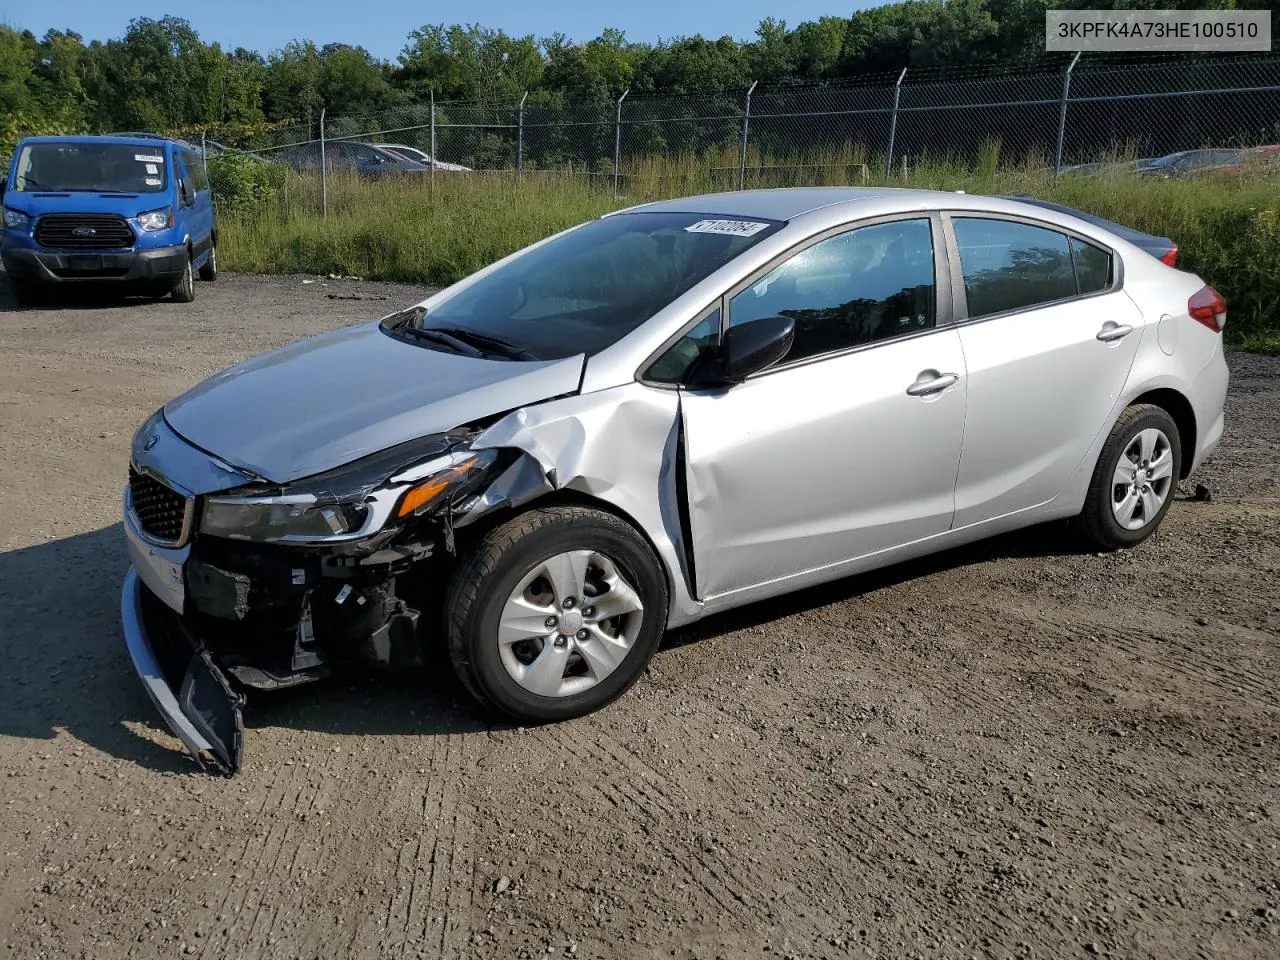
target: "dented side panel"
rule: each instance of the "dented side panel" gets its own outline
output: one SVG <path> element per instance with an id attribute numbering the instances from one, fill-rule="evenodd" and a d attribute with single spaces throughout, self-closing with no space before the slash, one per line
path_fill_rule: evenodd
<path id="1" fill-rule="evenodd" d="M 569 397 L 510 413 L 472 441 L 472 449 L 505 448 L 522 452 L 455 524 L 463 527 L 500 506 L 518 506 L 557 490 L 575 491 L 614 507 L 634 520 L 655 547 L 667 573 L 672 593 L 668 626 L 675 627 L 698 618 L 702 608 L 691 592 L 686 548 L 681 531 L 676 474 L 680 436 L 680 399 L 677 392 L 632 383 L 589 394 Z"/>

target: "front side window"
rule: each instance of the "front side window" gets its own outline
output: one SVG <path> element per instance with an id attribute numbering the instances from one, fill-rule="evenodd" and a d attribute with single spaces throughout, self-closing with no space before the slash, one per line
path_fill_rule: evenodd
<path id="1" fill-rule="evenodd" d="M 13 191 L 123 193 L 161 193 L 167 184 L 164 144 L 158 143 L 141 146 L 91 141 L 71 142 L 29 143 L 19 152 L 14 181 L 8 188 Z"/>
<path id="2" fill-rule="evenodd" d="M 795 321 L 795 339 L 784 363 L 934 327 L 936 319 L 936 287 L 931 222 L 927 217 L 861 227 L 829 238 L 804 249 L 734 297 L 730 309 L 731 326 L 774 316 L 790 317 Z"/>
<path id="3" fill-rule="evenodd" d="M 1076 295 L 1076 281 L 1067 236 L 1055 231 L 1019 222 L 965 217 L 951 219 L 961 261 L 969 317 L 976 318 L 1070 298 Z"/>
<path id="4" fill-rule="evenodd" d="M 681 383 L 698 359 L 714 348 L 719 341 L 721 313 L 718 307 L 705 317 L 666 351 L 651 365 L 645 375 L 647 379 L 663 383 Z"/>
<path id="5" fill-rule="evenodd" d="M 498 340 L 541 359 L 556 359 L 583 353 L 590 355 L 608 348 L 694 286 L 783 226 L 780 222 L 717 217 L 692 213 L 638 211 L 600 218 L 530 250 L 432 307 L 416 325 Z"/>

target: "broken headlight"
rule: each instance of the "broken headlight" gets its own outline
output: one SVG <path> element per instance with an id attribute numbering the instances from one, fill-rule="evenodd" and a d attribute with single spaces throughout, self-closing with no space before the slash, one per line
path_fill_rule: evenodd
<path id="1" fill-rule="evenodd" d="M 370 468 L 377 469 L 376 462 L 363 462 L 344 477 L 340 472 L 306 480 L 271 493 L 212 496 L 205 498 L 199 527 L 202 534 L 224 538 L 262 542 L 320 543 L 353 540 L 371 535 L 389 525 L 432 514 L 459 496 L 474 490 L 498 456 L 495 450 L 470 451 L 461 446 L 449 454 L 412 465 L 378 481 L 369 481 Z"/>
<path id="2" fill-rule="evenodd" d="M 364 526 L 369 513 L 367 504 L 340 503 L 320 504 L 312 494 L 300 494 L 269 497 L 209 497 L 204 503 L 200 528 L 203 533 L 224 538 L 260 541 L 294 540 L 307 541 L 332 539 L 357 532 Z"/>

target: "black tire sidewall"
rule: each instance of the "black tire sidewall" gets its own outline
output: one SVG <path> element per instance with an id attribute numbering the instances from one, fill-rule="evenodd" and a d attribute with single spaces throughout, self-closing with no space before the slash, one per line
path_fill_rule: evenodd
<path id="1" fill-rule="evenodd" d="M 188 256 L 183 274 L 173 289 L 173 298 L 179 302 L 191 302 L 194 298 L 194 270 L 190 256 Z"/>
<path id="2" fill-rule="evenodd" d="M 1087 508 L 1093 512 L 1092 521 L 1106 540 L 1120 547 L 1136 545 L 1151 536 L 1158 527 L 1174 502 L 1182 464 L 1181 438 L 1175 422 L 1169 414 L 1160 408 L 1152 406 L 1143 410 L 1136 416 L 1117 426 L 1107 440 L 1100 458 L 1091 502 Z M 1121 526 L 1115 518 L 1112 506 L 1112 478 L 1122 455 L 1140 432 L 1152 428 L 1159 429 L 1169 440 L 1173 456 L 1173 470 L 1170 489 L 1155 519 L 1136 530 L 1129 530 Z"/>
<path id="3" fill-rule="evenodd" d="M 207 282 L 215 282 L 218 276 L 218 271 L 216 257 L 216 243 L 211 243 L 209 257 L 205 264 L 200 270 L 200 280 Z"/>
<path id="4" fill-rule="evenodd" d="M 641 536 L 620 525 L 579 518 L 541 527 L 512 544 L 479 586 L 479 600 L 464 621 L 464 640 L 474 680 L 485 698 L 501 711 L 528 723 L 573 718 L 597 710 L 616 699 L 638 680 L 659 645 L 665 629 L 667 597 L 666 580 L 656 556 Z M 538 564 L 556 554 L 585 548 L 603 554 L 616 565 L 620 574 L 634 587 L 645 609 L 640 632 L 627 657 L 606 679 L 585 692 L 562 698 L 540 697 L 525 690 L 509 675 L 500 658 L 496 637 L 501 611 L 520 579 Z"/>

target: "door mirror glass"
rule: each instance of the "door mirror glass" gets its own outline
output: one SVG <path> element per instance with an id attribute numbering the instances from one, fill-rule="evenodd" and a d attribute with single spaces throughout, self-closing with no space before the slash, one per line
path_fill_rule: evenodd
<path id="1" fill-rule="evenodd" d="M 0 176 L 0 196 L 3 196 L 7 189 L 7 176 Z"/>
<path id="2" fill-rule="evenodd" d="M 791 318 L 776 316 L 756 320 L 729 328 L 724 334 L 721 345 L 719 368 L 724 380 L 733 383 L 741 382 L 751 375 L 770 366 L 786 356 L 792 345 L 795 333 L 795 322 Z"/>
<path id="3" fill-rule="evenodd" d="M 179 188 L 181 200 L 184 205 L 190 205 L 193 201 L 193 197 L 190 185 L 186 177 L 179 180 Z"/>

